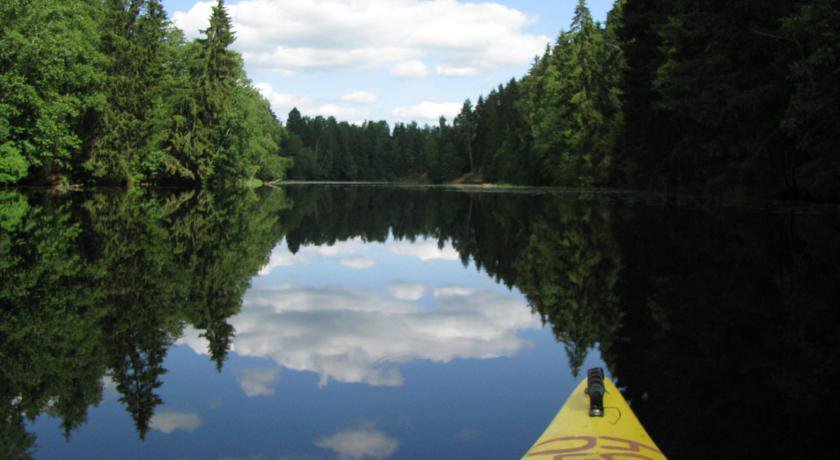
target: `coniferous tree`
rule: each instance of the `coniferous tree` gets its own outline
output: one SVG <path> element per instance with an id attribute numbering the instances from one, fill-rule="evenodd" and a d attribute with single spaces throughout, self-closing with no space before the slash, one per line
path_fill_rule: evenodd
<path id="1" fill-rule="evenodd" d="M 460 112 L 453 122 L 459 150 L 465 154 L 469 161 L 469 172 L 477 172 L 477 167 L 475 159 L 474 147 L 476 134 L 476 126 L 475 115 L 471 102 L 468 98 L 464 103 Z"/>
<path id="2" fill-rule="evenodd" d="M 176 161 L 177 172 L 201 183 L 213 177 L 223 167 L 220 160 L 231 146 L 231 132 L 234 128 L 229 117 L 230 99 L 236 79 L 236 58 L 228 48 L 234 41 L 231 23 L 222 0 L 218 0 L 212 11 L 209 28 L 203 30 L 204 38 L 197 41 L 190 59 L 190 86 L 181 97 L 175 118 L 170 150 Z"/>
<path id="3" fill-rule="evenodd" d="M 545 96 L 536 103 L 536 119 L 534 129 L 535 148 L 541 151 L 554 185 L 590 185 L 603 182 L 609 165 L 615 121 L 610 118 L 618 115 L 617 100 L 611 94 L 613 87 L 610 75 L 618 70 L 604 64 L 607 55 L 604 31 L 593 20 L 584 0 L 579 0 L 570 30 L 561 34 L 553 50 L 547 67 L 540 83 Z"/>
<path id="4" fill-rule="evenodd" d="M 130 184 L 152 178 L 156 168 L 153 157 L 157 148 L 154 142 L 157 129 L 163 116 L 163 85 L 168 82 L 166 65 L 170 60 L 168 45 L 168 22 L 162 6 L 158 0 L 107 0 L 104 5 L 102 50 L 109 60 L 105 90 L 107 100 L 97 134 L 92 146 L 90 156 L 85 165 L 93 176 L 107 181 Z"/>

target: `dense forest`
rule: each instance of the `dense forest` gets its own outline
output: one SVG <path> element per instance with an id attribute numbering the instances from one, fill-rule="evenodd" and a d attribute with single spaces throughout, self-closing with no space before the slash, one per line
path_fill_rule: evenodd
<path id="1" fill-rule="evenodd" d="M 188 43 L 181 32 L 171 25 L 159 0 L 3 0 L 0 9 L 0 184 L 189 184 L 230 183 L 280 179 L 291 161 L 278 153 L 285 132 L 265 101 L 251 85 L 244 71 L 241 56 L 229 48 L 235 39 L 230 19 L 221 0 L 216 5 L 202 38 Z"/>
<path id="2" fill-rule="evenodd" d="M 307 117 L 294 109 L 282 127 L 245 75 L 241 56 L 229 49 L 235 38 L 223 1 L 218 1 L 203 38 L 190 42 L 168 21 L 159 0 L 6 0 L 0 8 L 0 184 L 65 183 L 100 184 L 198 184 L 280 179 L 288 167 L 290 178 L 309 180 L 403 180 L 441 183 L 458 180 L 568 187 L 614 187 L 661 191 L 815 199 L 840 199 L 840 95 L 836 82 L 840 76 L 840 13 L 834 0 L 711 1 L 618 0 L 603 24 L 594 20 L 584 0 L 579 0 L 571 23 L 519 79 L 513 79 L 473 102 L 467 100 L 454 120 L 441 119 L 434 126 L 370 121 L 359 126 L 323 117 Z"/>
<path id="3" fill-rule="evenodd" d="M 218 194 L 201 191 L 66 194 L 58 198 L 0 190 L 0 278 L 8 281 L 0 289 L 0 457 L 25 458 L 36 443 L 26 424 L 44 414 L 59 419 L 68 437 L 86 421 L 88 408 L 101 402 L 105 375 L 111 380 L 140 437 L 147 435 L 150 420 L 160 406 L 166 354 L 188 325 L 208 340 L 208 367 L 222 367 L 235 336 L 229 318 L 239 312 L 250 281 L 266 263 L 274 245 L 283 242 L 293 253 L 306 245 L 328 245 L 359 237 L 368 242 L 409 241 L 427 237 L 452 246 L 464 261 L 520 292 L 565 348 L 572 371 L 581 371 L 586 355 L 596 348 L 661 449 L 678 458 L 797 456 L 803 442 L 817 446 L 834 438 L 830 425 L 811 423 L 814 418 L 835 408 L 831 385 L 812 384 L 837 380 L 837 270 L 840 239 L 831 213 L 780 210 L 761 212 L 699 206 L 697 201 L 638 202 L 637 196 L 616 197 L 599 194 L 467 193 L 416 188 L 289 186 L 284 192 L 265 190 Z"/>
<path id="4" fill-rule="evenodd" d="M 712 194 L 730 194 L 807 199 L 840 199 L 840 91 L 835 83 L 840 77 L 838 46 L 840 35 L 840 11 L 833 0 L 780 0 L 755 2 L 634 0 L 617 0 L 604 25 L 593 20 L 584 0 L 579 0 L 571 25 L 532 65 L 527 75 L 510 81 L 472 103 L 469 99 L 451 123 L 442 118 L 434 127 L 398 123 L 391 130 L 386 122 L 366 122 L 361 127 L 323 117 L 304 117 L 295 109 L 288 116 L 284 151 L 296 159 L 290 177 L 301 179 L 359 180 L 424 179 L 433 182 L 446 182 L 467 175 L 466 180 L 552 186 L 597 186 Z"/>

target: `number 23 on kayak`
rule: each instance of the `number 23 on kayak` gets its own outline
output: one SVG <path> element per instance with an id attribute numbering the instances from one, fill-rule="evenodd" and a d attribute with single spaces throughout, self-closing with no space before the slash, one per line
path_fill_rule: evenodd
<path id="1" fill-rule="evenodd" d="M 651 460 L 658 460 L 666 458 L 645 430 L 620 392 L 599 367 L 588 371 L 586 380 L 582 381 L 576 388 L 543 434 L 522 458 L 529 460 L 542 460 L 546 459 L 559 460 L 571 459 L 580 460 L 628 460 L 632 459 Z"/>

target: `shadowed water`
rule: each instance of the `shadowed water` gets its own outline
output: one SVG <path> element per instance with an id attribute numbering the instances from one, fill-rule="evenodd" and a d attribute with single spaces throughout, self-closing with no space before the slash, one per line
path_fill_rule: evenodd
<path id="1" fill-rule="evenodd" d="M 274 191 L 210 193 L 193 191 L 78 193 L 60 197 L 0 190 L 0 457 L 48 458 L 512 458 L 521 456 L 538 437 L 587 367 L 606 366 L 661 449 L 672 458 L 745 457 L 795 453 L 831 437 L 812 420 L 836 407 L 829 382 L 837 380 L 840 221 L 833 209 L 760 206 L 723 208 L 630 195 L 582 193 L 483 193 L 390 187 L 302 185 Z"/>

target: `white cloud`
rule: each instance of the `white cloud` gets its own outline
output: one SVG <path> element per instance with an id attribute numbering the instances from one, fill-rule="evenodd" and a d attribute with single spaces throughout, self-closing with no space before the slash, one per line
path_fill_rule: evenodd
<path id="1" fill-rule="evenodd" d="M 341 261 L 341 264 L 346 267 L 356 269 L 365 269 L 373 267 L 376 265 L 376 261 L 372 259 L 368 258 L 357 258 L 353 259 L 345 259 Z"/>
<path id="2" fill-rule="evenodd" d="M 468 296 L 473 294 L 475 290 L 470 288 L 455 286 L 450 287 L 436 288 L 434 291 L 434 297 L 449 297 Z"/>
<path id="3" fill-rule="evenodd" d="M 391 68 L 390 73 L 393 76 L 404 79 L 421 78 L 426 78 L 429 74 L 429 68 L 421 61 L 415 60 L 413 61 L 403 62 L 396 65 Z"/>
<path id="4" fill-rule="evenodd" d="M 371 104 L 377 101 L 377 96 L 371 92 L 361 91 L 355 91 L 341 97 L 341 100 L 348 102 L 356 103 L 361 104 Z"/>
<path id="5" fill-rule="evenodd" d="M 399 283 L 394 283 L 389 288 L 390 293 L 396 298 L 402 300 L 407 300 L 416 301 L 423 297 L 426 288 L 421 284 Z"/>
<path id="6" fill-rule="evenodd" d="M 452 291 L 439 292 L 436 308 L 399 300 L 373 292 L 336 287 L 295 287 L 278 290 L 253 288 L 245 296 L 242 312 L 229 320 L 237 332 L 231 350 L 240 356 L 270 358 L 280 365 L 292 370 L 314 372 L 320 376 L 320 384 L 325 385 L 331 380 L 348 383 L 363 383 L 374 386 L 399 386 L 404 383 L 399 364 L 420 360 L 448 362 L 454 359 L 486 359 L 515 355 L 528 344 L 518 333 L 523 330 L 541 327 L 539 320 L 532 315 L 521 295 L 491 291 L 477 291 L 468 296 L 451 295 Z M 188 327 L 179 343 L 186 344 L 199 354 L 207 354 L 206 343 L 196 330 Z"/>
<path id="7" fill-rule="evenodd" d="M 241 368 L 233 370 L 240 387 L 248 397 L 263 396 L 271 396 L 275 394 L 275 388 L 279 369 L 273 368 Z"/>
<path id="8" fill-rule="evenodd" d="M 150 422 L 150 428 L 160 431 L 166 434 L 170 434 L 177 430 L 181 430 L 191 432 L 198 428 L 201 424 L 201 419 L 197 414 L 191 413 L 169 412 L 159 412 L 153 416 Z"/>
<path id="9" fill-rule="evenodd" d="M 462 103 L 452 102 L 445 102 L 423 101 L 413 106 L 401 107 L 394 108 L 391 112 L 392 115 L 401 119 L 406 119 L 417 120 L 415 119 L 437 121 L 440 116 L 444 116 L 451 121 L 460 111 L 462 107 Z"/>
<path id="10" fill-rule="evenodd" d="M 333 103 L 324 103 L 308 96 L 302 96 L 276 92 L 271 85 L 267 83 L 259 83 L 254 85 L 257 90 L 268 100 L 274 112 L 279 118 L 284 119 L 292 108 L 298 108 L 304 115 L 313 116 L 319 115 L 327 117 L 331 116 L 342 119 L 366 118 L 370 113 L 366 110 L 354 107 L 349 107 Z"/>
<path id="11" fill-rule="evenodd" d="M 484 71 L 527 64 L 549 41 L 548 36 L 526 33 L 524 28 L 535 20 L 519 10 L 495 3 L 469 3 L 453 0 L 312 0 L 304 2 L 293 0 L 243 0 L 228 6 L 238 39 L 235 46 L 242 51 L 249 66 L 285 73 L 319 70 L 332 70 L 389 67 L 397 63 L 431 57 L 449 67 L 473 68 Z M 173 22 L 191 37 L 197 37 L 199 30 L 206 27 L 213 2 L 197 2 L 189 11 L 178 11 L 173 14 Z"/>
<path id="12" fill-rule="evenodd" d="M 399 442 L 393 438 L 371 426 L 363 426 L 358 428 L 347 429 L 316 441 L 315 445 L 321 448 L 331 450 L 338 454 L 343 458 L 356 459 L 384 459 L 391 456 L 398 450 Z"/>
<path id="13" fill-rule="evenodd" d="M 443 248 L 438 247 L 437 241 L 432 240 L 419 240 L 415 242 L 403 241 L 396 241 L 388 245 L 388 249 L 391 253 L 399 255 L 415 257 L 425 262 L 433 260 L 447 260 L 452 261 L 461 260 L 458 252 L 449 244 L 443 246 Z"/>
<path id="14" fill-rule="evenodd" d="M 438 75 L 449 77 L 464 77 L 473 76 L 479 73 L 478 69 L 471 67 L 462 67 L 443 65 L 436 65 L 436 71 Z"/>

